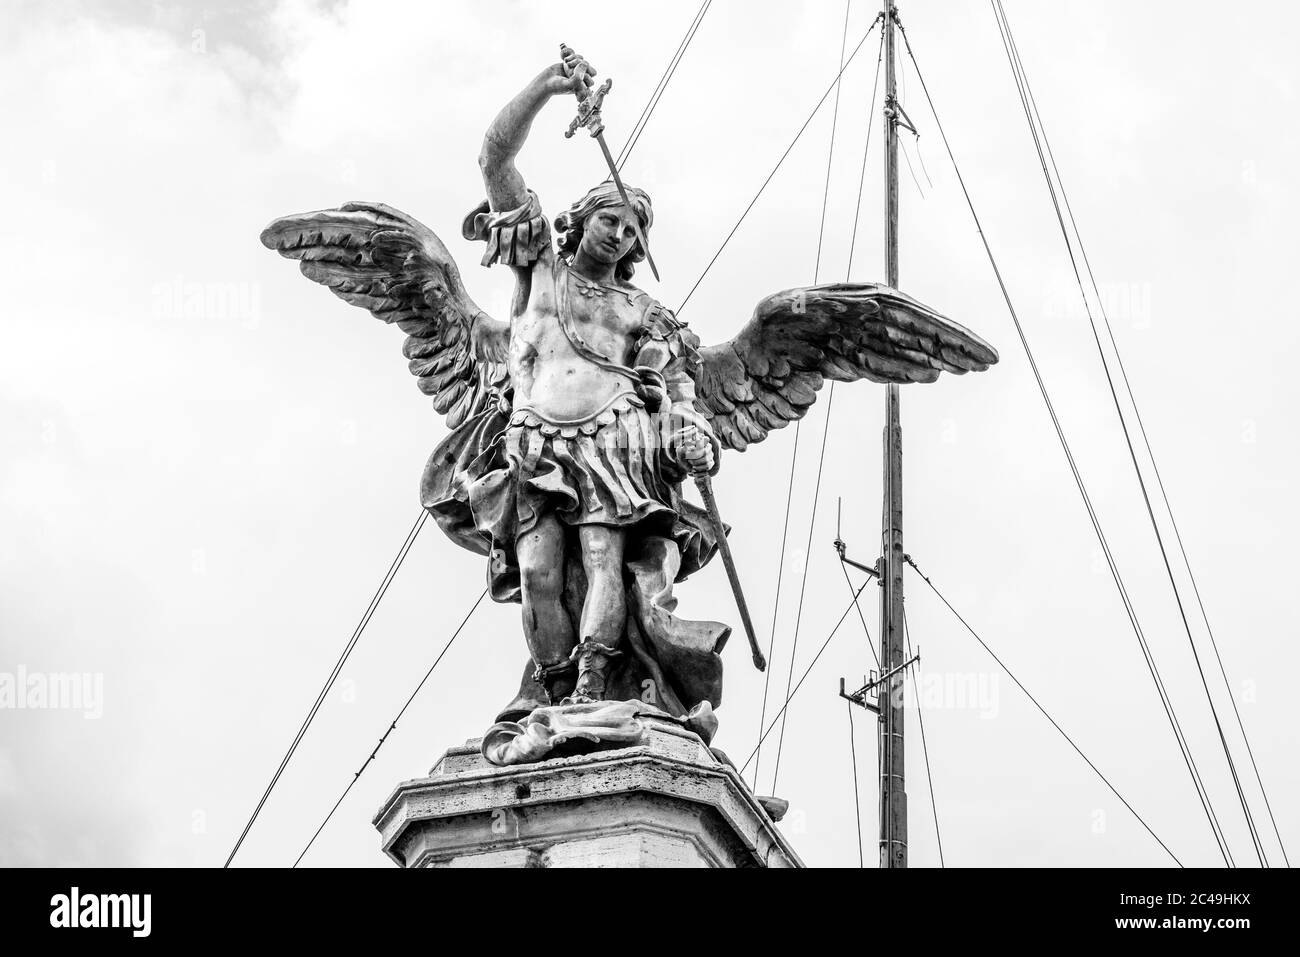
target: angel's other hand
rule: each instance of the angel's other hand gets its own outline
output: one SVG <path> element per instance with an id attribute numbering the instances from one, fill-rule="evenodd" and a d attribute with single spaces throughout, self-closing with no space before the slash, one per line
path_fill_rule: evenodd
<path id="1" fill-rule="evenodd" d="M 691 425 L 679 433 L 676 450 L 678 459 L 694 473 L 698 474 L 711 472 L 715 464 L 715 456 L 712 442 L 695 427 Z"/>

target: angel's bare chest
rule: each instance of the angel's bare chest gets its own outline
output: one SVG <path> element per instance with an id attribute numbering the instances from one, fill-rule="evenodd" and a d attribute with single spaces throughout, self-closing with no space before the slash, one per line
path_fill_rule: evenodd
<path id="1" fill-rule="evenodd" d="M 631 303 L 624 296 L 587 299 L 575 296 L 569 301 L 573 332 L 610 362 L 625 363 L 631 358 L 629 354 L 641 332 L 644 302 Z M 514 323 L 512 330 L 512 345 L 517 343 L 524 352 L 535 354 L 538 362 L 552 357 L 561 358 L 576 351 L 568 335 L 561 326 L 554 302 L 549 297 L 530 306 Z"/>
<path id="2" fill-rule="evenodd" d="M 644 305 L 629 303 L 625 297 L 610 295 L 599 299 L 573 296 L 570 301 L 571 328 L 575 342 L 563 328 L 553 301 L 549 296 L 533 304 L 512 323 L 510 356 L 511 374 L 516 390 L 516 405 L 526 405 L 559 419 L 569 419 L 600 411 L 611 398 L 629 389 L 629 377 L 602 365 L 594 357 L 622 366 L 629 366 L 641 328 Z"/>

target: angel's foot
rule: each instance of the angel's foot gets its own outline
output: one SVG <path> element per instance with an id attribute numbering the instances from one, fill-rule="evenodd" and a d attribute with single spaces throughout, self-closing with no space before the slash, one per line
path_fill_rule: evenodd
<path id="1" fill-rule="evenodd" d="M 552 704 L 567 702 L 567 697 L 574 689 L 577 666 L 571 658 L 545 666 L 536 666 L 532 677 L 544 687 Z"/>

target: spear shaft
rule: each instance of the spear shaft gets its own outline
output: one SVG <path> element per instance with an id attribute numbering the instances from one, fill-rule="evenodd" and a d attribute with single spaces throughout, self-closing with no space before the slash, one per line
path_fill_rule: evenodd
<path id="1" fill-rule="evenodd" d="M 760 649 L 726 532 L 726 528 L 722 521 L 712 486 L 710 477 L 706 474 L 696 474 L 694 480 L 713 525 L 718 545 L 748 639 L 755 667 L 760 671 L 765 671 L 766 661 Z"/>

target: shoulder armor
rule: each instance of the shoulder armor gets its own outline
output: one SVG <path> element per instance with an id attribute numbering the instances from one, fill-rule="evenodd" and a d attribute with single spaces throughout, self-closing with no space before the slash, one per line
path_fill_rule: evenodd
<path id="1" fill-rule="evenodd" d="M 487 266 L 498 263 L 519 267 L 527 267 L 533 264 L 550 241 L 550 228 L 536 194 L 530 189 L 527 202 L 510 211 L 492 211 L 486 199 L 465 217 L 461 232 L 466 239 L 485 241 L 488 245 L 480 264 Z"/>

